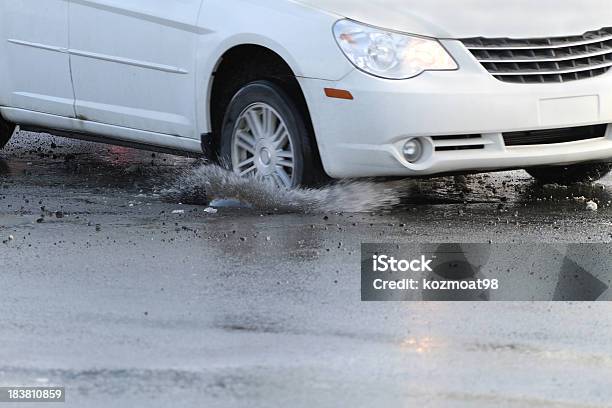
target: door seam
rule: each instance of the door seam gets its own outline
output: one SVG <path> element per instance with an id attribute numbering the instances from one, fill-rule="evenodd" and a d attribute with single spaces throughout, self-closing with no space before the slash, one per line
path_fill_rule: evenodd
<path id="1" fill-rule="evenodd" d="M 72 87 L 73 101 L 73 118 L 77 118 L 76 93 L 74 78 L 73 74 L 72 59 L 70 52 L 68 52 L 69 73 Z M 72 4 L 71 0 L 67 0 L 68 6 L 68 14 L 67 18 L 68 18 L 67 24 L 68 28 L 68 45 L 67 49 L 70 50 L 71 48 L 71 38 L 72 34 L 71 19 L 71 4 Z"/>

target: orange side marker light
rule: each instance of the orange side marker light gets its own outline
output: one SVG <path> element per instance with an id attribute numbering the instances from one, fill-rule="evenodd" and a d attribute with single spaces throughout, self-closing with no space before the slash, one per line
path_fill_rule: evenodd
<path id="1" fill-rule="evenodd" d="M 332 98 L 348 100 L 354 100 L 354 98 L 350 91 L 345 90 L 330 88 L 326 88 L 324 89 L 326 97 Z"/>

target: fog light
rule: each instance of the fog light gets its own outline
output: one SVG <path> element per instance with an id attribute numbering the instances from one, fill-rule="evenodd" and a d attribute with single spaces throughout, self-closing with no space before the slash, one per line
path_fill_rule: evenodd
<path id="1" fill-rule="evenodd" d="M 423 146 L 422 142 L 418 139 L 411 139 L 405 143 L 402 152 L 405 158 L 408 162 L 413 163 L 417 161 L 422 157 L 423 153 Z"/>

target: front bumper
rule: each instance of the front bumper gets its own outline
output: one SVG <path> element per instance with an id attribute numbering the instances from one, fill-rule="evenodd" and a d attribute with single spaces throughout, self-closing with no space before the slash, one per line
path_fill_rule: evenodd
<path id="1" fill-rule="evenodd" d="M 499 81 L 489 74 L 471 55 L 459 41 L 442 41 L 460 65 L 459 71 L 445 72 L 427 72 L 413 79 L 398 81 L 375 78 L 356 70 L 340 81 L 334 82 L 312 79 L 300 79 L 309 107 L 324 168 L 331 177 L 415 176 L 454 172 L 495 170 L 553 165 L 563 165 L 591 161 L 604 161 L 612 158 L 612 125 L 603 138 L 556 144 L 506 147 L 502 134 L 508 132 L 561 128 L 612 123 L 612 71 L 595 78 L 557 84 L 515 84 Z M 477 150 L 436 151 L 434 144 L 432 153 L 416 163 L 408 163 L 401 153 L 404 142 L 413 137 L 429 137 L 476 134 L 481 136 L 484 148 Z M 325 96 L 323 88 L 347 89 L 353 94 L 354 100 L 331 99 Z"/>

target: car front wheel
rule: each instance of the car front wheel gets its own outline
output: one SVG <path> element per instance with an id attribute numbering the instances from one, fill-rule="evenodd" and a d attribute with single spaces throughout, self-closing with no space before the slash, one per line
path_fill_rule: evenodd
<path id="1" fill-rule="evenodd" d="M 254 177 L 274 184 L 283 188 L 294 188 L 301 185 L 312 185 L 320 180 L 323 172 L 317 159 L 314 142 L 305 114 L 281 87 L 270 81 L 255 81 L 244 86 L 233 98 L 228 107 L 222 128 L 221 153 L 222 162 L 237 174 L 244 177 Z"/>
<path id="2" fill-rule="evenodd" d="M 527 169 L 527 172 L 539 182 L 543 184 L 555 184 L 566 185 L 583 182 L 594 182 L 600 180 L 612 171 L 612 163 L 587 163 L 567 166 L 547 167 Z"/>

